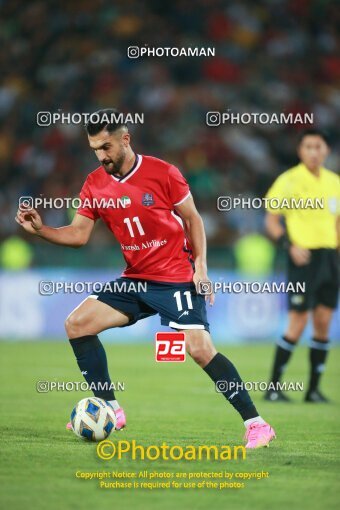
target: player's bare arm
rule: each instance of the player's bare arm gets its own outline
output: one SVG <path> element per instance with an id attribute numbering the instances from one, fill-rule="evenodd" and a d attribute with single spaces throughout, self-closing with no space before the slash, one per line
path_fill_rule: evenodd
<path id="1" fill-rule="evenodd" d="M 176 210 L 183 220 L 185 224 L 185 229 L 193 250 L 195 265 L 195 272 L 193 278 L 197 291 L 199 291 L 198 287 L 199 281 L 209 281 L 207 273 L 206 244 L 206 238 L 203 221 L 196 208 L 193 198 L 190 196 L 181 204 L 176 207 Z M 214 302 L 214 295 L 213 293 L 205 297 L 209 299 L 209 304 L 212 306 Z"/>
<path id="2" fill-rule="evenodd" d="M 265 227 L 268 234 L 271 239 L 276 242 L 283 236 L 285 235 L 285 230 L 282 224 L 282 216 L 278 214 L 273 214 L 267 211 L 265 218 Z M 310 251 L 307 249 L 291 244 L 290 244 L 289 248 L 289 252 L 294 262 L 297 266 L 301 266 L 307 264 L 310 259 Z"/>
<path id="3" fill-rule="evenodd" d="M 34 209 L 23 210 L 19 209 L 15 218 L 16 222 L 24 228 L 24 230 L 31 234 L 36 235 L 52 243 L 65 246 L 77 248 L 83 246 L 88 242 L 94 226 L 94 220 L 79 214 L 75 215 L 73 220 L 70 225 L 57 228 L 51 227 L 44 225 L 38 212 Z"/>

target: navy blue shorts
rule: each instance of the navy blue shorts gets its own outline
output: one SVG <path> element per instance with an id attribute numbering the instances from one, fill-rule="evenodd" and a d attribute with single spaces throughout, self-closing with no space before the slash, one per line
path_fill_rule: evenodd
<path id="1" fill-rule="evenodd" d="M 96 299 L 129 316 L 130 321 L 126 326 L 132 325 L 140 320 L 156 314 L 160 315 L 162 325 L 175 329 L 203 329 L 209 332 L 209 324 L 207 319 L 205 296 L 197 294 L 194 283 L 168 283 L 149 281 L 122 277 L 105 285 L 99 293 L 94 292 L 91 297 Z"/>

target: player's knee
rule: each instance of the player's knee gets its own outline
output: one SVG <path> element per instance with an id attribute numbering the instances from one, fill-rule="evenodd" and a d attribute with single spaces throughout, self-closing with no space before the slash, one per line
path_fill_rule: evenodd
<path id="1" fill-rule="evenodd" d="M 295 313 L 293 317 L 292 315 L 290 318 L 289 324 L 285 335 L 288 339 L 294 342 L 294 341 L 298 341 L 304 330 L 307 324 L 308 318 L 308 312 L 303 312 L 301 313 Z"/>
<path id="2" fill-rule="evenodd" d="M 188 347 L 188 351 L 190 355 L 193 359 L 199 366 L 204 367 L 208 364 L 215 355 L 217 351 L 212 344 L 205 342 L 192 342 Z"/>
<path id="3" fill-rule="evenodd" d="M 306 325 L 308 321 L 308 313 L 306 312 L 299 314 L 295 317 L 294 322 L 295 323 L 297 328 L 304 328 Z"/>
<path id="4" fill-rule="evenodd" d="M 70 339 L 75 338 L 82 336 L 83 321 L 81 319 L 76 313 L 71 313 L 67 318 L 65 322 L 65 329 L 67 334 Z"/>
<path id="5" fill-rule="evenodd" d="M 322 337 L 327 336 L 330 322 L 329 317 L 325 316 L 319 316 L 318 318 L 314 320 L 314 336 L 318 338 Z"/>

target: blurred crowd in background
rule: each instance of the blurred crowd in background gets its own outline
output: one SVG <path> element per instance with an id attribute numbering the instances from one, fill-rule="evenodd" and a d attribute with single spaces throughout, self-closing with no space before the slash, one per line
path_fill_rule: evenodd
<path id="1" fill-rule="evenodd" d="M 226 213 L 217 211 L 216 200 L 218 195 L 262 197 L 276 176 L 297 161 L 295 150 L 297 137 L 302 125 L 241 125 L 207 126 L 205 120 L 207 111 L 314 113 L 314 124 L 328 133 L 333 149 L 328 165 L 333 171 L 339 167 L 337 130 L 340 106 L 340 61 L 336 28 L 339 11 L 336 1 L 323 0 L 174 0 L 170 2 L 127 0 L 85 0 L 68 2 L 64 0 L 33 1 L 13 0 L 1 2 L 0 60 L 1 72 L 0 99 L 0 214 L 0 241 L 17 234 L 35 243 L 42 243 L 27 236 L 14 221 L 19 196 L 76 197 L 88 173 L 98 166 L 95 157 L 89 149 L 83 125 L 57 125 L 39 128 L 35 120 L 38 111 L 93 112 L 100 108 L 115 107 L 124 112 L 144 113 L 144 123 L 131 128 L 133 148 L 139 153 L 152 155 L 170 161 L 181 169 L 188 181 L 205 222 L 210 248 L 227 247 L 248 232 L 263 232 L 263 211 L 236 210 Z M 128 46 L 215 47 L 216 57 L 147 57 L 132 60 L 127 57 Z M 46 210 L 41 213 L 45 223 L 58 227 L 69 221 L 69 210 Z M 99 224 L 92 242 L 101 247 L 112 245 L 111 232 Z"/>

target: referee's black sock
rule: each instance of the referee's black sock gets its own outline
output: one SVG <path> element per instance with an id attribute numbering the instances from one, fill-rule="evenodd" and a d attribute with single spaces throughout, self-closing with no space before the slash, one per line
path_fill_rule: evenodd
<path id="1" fill-rule="evenodd" d="M 204 370 L 214 382 L 216 385 L 216 391 L 222 393 L 226 398 L 240 414 L 244 421 L 258 417 L 259 415 L 246 389 L 242 389 L 243 382 L 234 365 L 221 353 L 217 353 L 211 361 L 204 368 Z"/>
<path id="2" fill-rule="evenodd" d="M 283 374 L 285 367 L 289 360 L 292 354 L 296 344 L 288 339 L 284 336 L 277 342 L 276 348 L 273 368 L 271 380 L 272 383 L 277 384 L 280 380 L 282 374 Z"/>
<path id="3" fill-rule="evenodd" d="M 323 341 L 316 338 L 312 338 L 310 345 L 310 365 L 311 363 L 310 372 L 310 376 L 309 391 L 313 391 L 317 390 L 321 375 L 323 373 L 328 352 L 330 344 L 329 340 Z"/>
<path id="4" fill-rule="evenodd" d="M 111 382 L 108 369 L 106 354 L 104 348 L 97 335 L 89 335 L 70 340 L 78 365 L 85 379 L 90 386 L 92 382 L 95 389 L 92 390 L 95 396 L 102 399 L 110 401 L 115 400 L 114 392 L 110 388 Z"/>

